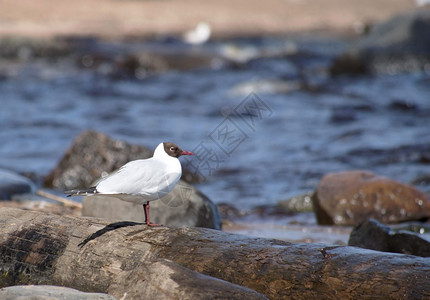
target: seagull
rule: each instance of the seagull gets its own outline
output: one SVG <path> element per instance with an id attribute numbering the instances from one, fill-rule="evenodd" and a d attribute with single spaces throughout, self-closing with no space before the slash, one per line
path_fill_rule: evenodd
<path id="1" fill-rule="evenodd" d="M 206 42 L 210 39 L 211 33 L 211 28 L 209 24 L 205 22 L 201 22 L 197 24 L 196 28 L 187 32 L 183 34 L 183 40 L 187 43 L 194 45 L 202 44 Z"/>
<path id="2" fill-rule="evenodd" d="M 113 173 L 100 179 L 95 186 L 81 190 L 77 189 L 73 190 L 65 191 L 68 197 L 73 196 L 83 196 L 102 195 L 117 198 L 124 201 L 141 204 L 143 205 L 145 217 L 145 224 L 149 226 L 160 226 L 162 225 L 150 222 L 149 211 L 149 202 L 155 200 L 162 198 L 172 191 L 182 175 L 182 169 L 178 158 L 183 155 L 194 155 L 194 153 L 188 151 L 184 151 L 174 143 L 168 142 L 163 142 L 158 145 L 154 152 L 153 158 L 143 159 L 131 161 L 126 164 Z"/>

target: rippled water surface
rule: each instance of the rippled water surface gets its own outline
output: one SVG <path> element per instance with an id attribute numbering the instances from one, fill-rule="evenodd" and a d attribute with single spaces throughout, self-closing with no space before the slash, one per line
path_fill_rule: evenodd
<path id="1" fill-rule="evenodd" d="M 227 202 L 241 208 L 250 208 L 258 205 L 275 204 L 278 200 L 313 190 L 323 175 L 329 172 L 353 169 L 367 169 L 406 183 L 429 174 L 430 146 L 430 77 L 424 73 L 343 77 L 331 78 L 325 73 L 332 58 L 346 47 L 346 41 L 310 38 L 289 40 L 273 39 L 245 40 L 213 43 L 199 49 L 199 53 L 215 56 L 226 50 L 255 57 L 243 64 L 223 64 L 214 59 L 212 67 L 203 67 L 187 71 L 176 70 L 142 76 L 120 78 L 106 75 L 103 71 L 77 67 L 74 59 L 67 57 L 52 62 L 45 59 L 17 63 L 5 60 L 1 62 L 0 91 L 1 107 L 0 114 L 0 166 L 20 172 L 31 172 L 43 177 L 53 168 L 77 135 L 89 127 L 114 137 L 153 148 L 161 141 L 174 141 L 186 150 L 195 150 L 204 145 L 218 157 L 217 161 L 212 160 L 210 169 L 200 169 L 207 179 L 198 187 L 216 203 Z M 243 119 L 234 114 L 234 110 L 251 92 L 266 107 L 261 116 L 254 115 L 252 127 Z M 236 131 L 236 136 L 221 136 L 226 124 Z M 153 42 L 152 47 L 171 50 L 169 44 Z M 286 51 L 281 55 L 264 55 L 279 49 Z M 428 185 L 419 187 L 428 191 Z"/>

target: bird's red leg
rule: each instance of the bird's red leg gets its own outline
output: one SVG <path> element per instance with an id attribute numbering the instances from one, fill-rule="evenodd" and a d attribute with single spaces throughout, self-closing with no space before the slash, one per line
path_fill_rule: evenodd
<path id="1" fill-rule="evenodd" d="M 148 201 L 144 204 L 143 205 L 145 217 L 145 221 L 144 223 L 148 226 L 162 226 L 161 224 L 157 224 L 153 223 L 150 222 L 149 211 L 150 206 L 149 205 L 149 201 Z"/>
<path id="2" fill-rule="evenodd" d="M 144 211 L 145 219 L 144 223 L 147 224 L 148 224 L 148 218 L 147 205 L 150 203 L 148 202 L 146 203 L 144 203 L 143 206 Z"/>

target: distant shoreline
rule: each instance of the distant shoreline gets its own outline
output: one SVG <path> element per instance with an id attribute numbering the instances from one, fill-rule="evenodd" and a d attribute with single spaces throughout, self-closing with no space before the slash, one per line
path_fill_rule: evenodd
<path id="1" fill-rule="evenodd" d="M 210 24 L 214 38 L 225 38 L 237 36 L 276 35 L 316 32 L 347 34 L 353 33 L 355 28 L 371 23 L 383 21 L 399 13 L 414 9 L 414 1 L 410 0 L 353 1 L 333 0 L 269 0 L 264 2 L 253 0 L 237 0 L 233 1 L 219 0 L 210 1 L 180 0 L 99 0 L 87 1 L 83 0 L 63 2 L 52 0 L 33 1 L 29 0 L 16 1 L 10 0 L 1 0 L 0 5 L 0 38 L 8 36 L 16 37 L 49 38 L 60 36 L 91 36 L 109 39 L 133 37 L 152 37 L 170 35 L 179 35 L 193 28 L 201 21 Z"/>

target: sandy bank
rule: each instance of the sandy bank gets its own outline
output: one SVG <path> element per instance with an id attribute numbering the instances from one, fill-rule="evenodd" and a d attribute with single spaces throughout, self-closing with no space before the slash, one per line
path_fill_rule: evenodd
<path id="1" fill-rule="evenodd" d="M 415 3 L 411 0 L 387 0 L 373 1 L 369 0 L 355 1 L 333 0 L 270 0 L 266 1 L 248 0 L 237 0 L 233 1 L 221 0 L 208 1 L 188 0 L 138 1 L 98 0 L 87 1 L 83 0 L 69 1 L 41 0 L 37 1 L 27 0 L 16 1 L 12 0 L 2 0 L 0 4 L 0 36 L 10 35 L 15 36 L 48 37 L 59 35 L 92 35 L 110 38 L 129 36 L 149 36 L 181 33 L 192 28 L 199 22 L 204 21 L 210 24 L 215 36 L 253 35 L 293 33 L 311 31 L 325 31 L 346 32 L 351 31 L 355 24 L 382 21 L 397 13 L 413 9 Z"/>

